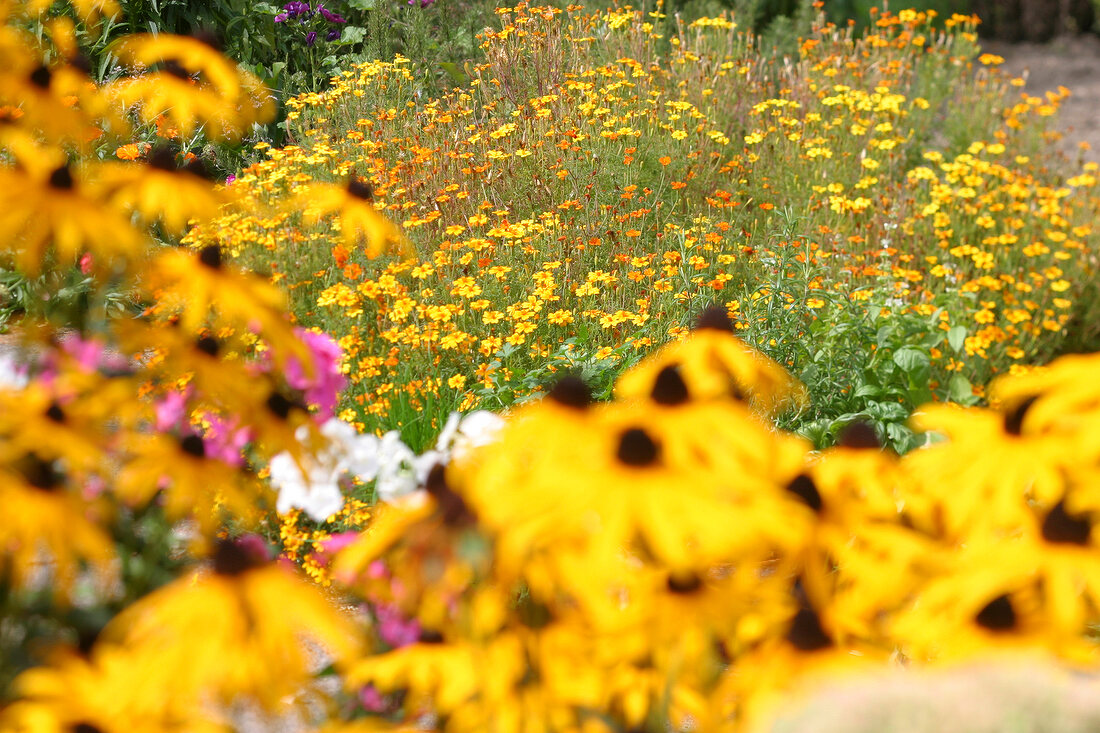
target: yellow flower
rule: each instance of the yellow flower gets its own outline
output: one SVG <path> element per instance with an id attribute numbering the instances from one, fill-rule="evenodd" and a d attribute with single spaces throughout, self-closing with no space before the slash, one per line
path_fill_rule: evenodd
<path id="1" fill-rule="evenodd" d="M 126 733 L 130 731 L 195 731 L 199 733 L 216 733 L 225 729 L 214 713 L 194 700 L 181 696 L 163 694 L 172 686 L 171 673 L 159 659 L 137 657 L 124 648 L 109 644 L 97 644 L 88 655 L 66 651 L 54 653 L 48 664 L 28 670 L 17 677 L 13 690 L 18 697 L 15 702 L 0 712 L 0 728 L 6 731 L 99 731 L 103 733 Z"/>
<path id="2" fill-rule="evenodd" d="M 646 360 L 620 377 L 616 385 L 616 396 L 621 399 L 639 397 L 652 393 L 658 376 L 668 367 L 679 367 L 692 399 L 746 398 L 761 409 L 769 411 L 793 404 L 803 404 L 807 398 L 804 388 L 779 365 L 747 346 L 732 334 L 732 325 L 724 309 L 715 308 L 707 311 L 700 319 L 700 327 L 686 340 L 668 345 Z"/>
<path id="3" fill-rule="evenodd" d="M 252 697 L 269 709 L 278 710 L 288 696 L 297 693 L 311 671 L 307 642 L 315 643 L 342 664 L 362 652 L 361 635 L 355 624 L 309 583 L 282 566 L 268 562 L 256 536 L 235 540 L 221 540 L 213 554 L 211 571 L 197 571 L 184 576 L 126 608 L 101 632 L 102 643 L 116 644 L 126 649 L 135 661 L 137 669 L 148 668 L 147 676 L 192 705 L 208 699 L 232 702 L 242 696 Z"/>
<path id="4" fill-rule="evenodd" d="M 60 151 L 24 150 L 36 156 L 21 157 L 19 168 L 0 167 L 0 187 L 6 192 L 7 204 L 0 214 L 0 247 L 13 253 L 21 269 L 34 277 L 40 272 L 46 253 L 50 248 L 63 263 L 72 263 L 85 251 L 91 251 L 101 267 L 108 269 L 125 264 L 137 256 L 144 244 L 144 238 L 118 210 L 106 205 L 104 192 L 94 184 L 95 168 L 90 171 L 91 180 L 83 178 L 80 171 L 69 167 Z"/>
<path id="5" fill-rule="evenodd" d="M 410 253 L 410 245 L 400 230 L 375 209 L 371 201 L 373 195 L 369 185 L 353 177 L 346 187 L 333 184 L 312 184 L 301 191 L 291 206 L 302 210 L 304 221 L 308 224 L 316 224 L 326 216 L 335 214 L 339 222 L 342 241 L 350 250 L 363 245 L 368 256 L 373 258 L 386 251 Z"/>
<path id="6" fill-rule="evenodd" d="M 101 591 L 106 591 L 107 582 L 112 578 L 113 542 L 97 524 L 108 519 L 103 506 L 95 507 L 77 498 L 65 485 L 65 477 L 59 473 L 55 464 L 27 454 L 9 466 L 0 467 L 0 499 L 11 512 L 9 519 L 0 526 L 0 558 L 3 562 L 3 581 L 21 589 L 33 582 L 41 582 L 43 572 L 48 573 L 54 595 L 67 598 L 85 563 L 92 571 Z"/>

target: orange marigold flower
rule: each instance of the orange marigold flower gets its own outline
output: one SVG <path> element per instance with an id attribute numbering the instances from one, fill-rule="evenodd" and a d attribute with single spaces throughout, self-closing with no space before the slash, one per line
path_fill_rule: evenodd
<path id="1" fill-rule="evenodd" d="M 131 161 L 139 159 L 147 152 L 150 146 L 148 143 L 132 143 L 121 146 L 115 150 L 115 154 L 118 159 Z"/>

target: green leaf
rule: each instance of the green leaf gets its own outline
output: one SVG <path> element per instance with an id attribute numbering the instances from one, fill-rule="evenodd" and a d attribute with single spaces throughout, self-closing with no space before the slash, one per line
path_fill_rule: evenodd
<path id="1" fill-rule="evenodd" d="M 338 42 L 341 44 L 353 44 L 362 42 L 366 37 L 367 33 L 366 29 L 358 26 L 349 26 L 344 26 L 342 34 Z"/>
<path id="2" fill-rule="evenodd" d="M 885 426 L 885 432 L 888 439 L 896 451 L 900 454 L 907 452 L 915 443 L 913 431 L 903 424 L 899 423 L 887 423 Z"/>
<path id="3" fill-rule="evenodd" d="M 955 373 L 950 379 L 947 386 L 947 390 L 949 399 L 954 402 L 965 405 L 973 404 L 977 399 L 973 392 L 971 382 L 963 375 L 959 373 Z"/>
<path id="4" fill-rule="evenodd" d="M 348 5 L 359 10 L 363 10 L 365 11 L 374 9 L 376 5 L 376 0 L 347 0 Z"/>
<path id="5" fill-rule="evenodd" d="M 452 80 L 461 85 L 466 82 L 466 76 L 455 62 L 440 62 L 439 66 L 450 76 Z"/>
<path id="6" fill-rule="evenodd" d="M 857 388 L 854 394 L 855 397 L 877 397 L 881 396 L 883 391 L 882 388 L 876 385 L 865 384 Z"/>
<path id="7" fill-rule="evenodd" d="M 930 368 L 930 359 L 927 353 L 915 347 L 902 347 L 895 352 L 893 356 L 893 361 L 904 371 L 911 374 L 926 369 Z"/>
<path id="8" fill-rule="evenodd" d="M 967 329 L 965 326 L 957 325 L 949 328 L 947 335 L 948 342 L 952 349 L 957 353 L 961 352 L 965 344 L 965 340 L 967 335 Z"/>

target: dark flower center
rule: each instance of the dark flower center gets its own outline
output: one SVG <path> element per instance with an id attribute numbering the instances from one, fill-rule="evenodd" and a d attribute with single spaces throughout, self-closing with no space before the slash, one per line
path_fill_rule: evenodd
<path id="1" fill-rule="evenodd" d="M 552 610 L 546 605 L 538 601 L 532 599 L 528 596 L 517 608 L 517 615 L 520 622 L 528 628 L 537 630 L 544 628 L 554 621 L 554 615 Z"/>
<path id="2" fill-rule="evenodd" d="M 52 172 L 49 178 L 49 185 L 53 188 L 61 190 L 70 190 L 74 188 L 74 180 L 68 165 L 63 165 Z"/>
<path id="3" fill-rule="evenodd" d="M 203 180 L 212 180 L 212 174 L 204 161 L 197 157 L 187 162 L 182 169 L 182 170 Z"/>
<path id="4" fill-rule="evenodd" d="M 69 64 L 74 68 L 86 74 L 90 74 L 92 68 L 90 58 L 82 53 L 78 52 L 69 59 Z"/>
<path id="5" fill-rule="evenodd" d="M 634 428 L 624 431 L 621 435 L 616 457 L 623 463 L 631 466 L 640 467 L 646 466 L 656 462 L 659 452 L 659 445 L 641 428 Z"/>
<path id="6" fill-rule="evenodd" d="M 148 158 L 148 163 L 151 167 L 162 170 L 173 172 L 177 171 L 176 157 L 175 153 L 168 147 L 163 145 L 158 145 L 151 153 Z"/>
<path id="7" fill-rule="evenodd" d="M 1043 537 L 1047 542 L 1059 544 L 1066 544 L 1087 545 L 1091 534 L 1091 523 L 1087 517 L 1072 517 L 1065 511 L 1064 500 L 1058 503 L 1047 515 L 1043 522 L 1041 531 Z"/>
<path id="8" fill-rule="evenodd" d="M 368 201 L 373 201 L 374 197 L 373 189 L 370 183 L 359 179 L 358 177 L 353 176 L 348 182 L 347 187 L 348 193 L 357 198 Z"/>
<path id="9" fill-rule="evenodd" d="M 670 406 L 682 404 L 689 400 L 689 394 L 687 386 L 680 374 L 680 369 L 678 365 L 669 365 L 662 369 L 657 375 L 651 395 L 652 399 L 659 404 Z"/>
<path id="10" fill-rule="evenodd" d="M 187 69 L 183 67 L 177 59 L 167 59 L 161 65 L 161 70 L 177 78 L 188 81 L 192 80 L 192 74 Z"/>
<path id="11" fill-rule="evenodd" d="M 217 574 L 225 576 L 237 576 L 255 568 L 264 566 L 268 560 L 262 553 L 241 540 L 221 539 L 217 544 L 212 559 L 213 569 Z"/>
<path id="12" fill-rule="evenodd" d="M 726 309 L 726 308 L 715 305 L 707 308 L 700 314 L 696 322 L 696 329 L 700 330 L 705 329 L 713 329 L 733 333 L 735 329 Z"/>
<path id="13" fill-rule="evenodd" d="M 1017 617 L 1008 595 L 1002 595 L 989 602 L 976 616 L 976 623 L 990 631 L 1009 631 L 1016 627 Z"/>
<path id="14" fill-rule="evenodd" d="M 217 270 L 221 268 L 223 263 L 221 250 L 218 245 L 209 245 L 200 250 L 199 259 L 202 264 L 211 269 Z"/>
<path id="15" fill-rule="evenodd" d="M 819 617 L 810 607 L 802 607 L 795 616 L 786 637 L 788 642 L 801 651 L 810 652 L 822 650 L 832 645 L 832 642 L 821 626 Z"/>
<path id="16" fill-rule="evenodd" d="M 285 420 L 289 415 L 295 404 L 278 392 L 273 392 L 266 401 L 266 405 L 269 410 L 278 417 Z"/>
<path id="17" fill-rule="evenodd" d="M 214 337 L 208 336 L 204 336 L 196 340 L 196 348 L 200 351 L 207 354 L 212 357 L 217 356 L 220 346 L 219 342 Z"/>
<path id="18" fill-rule="evenodd" d="M 27 454 L 17 464 L 16 468 L 28 483 L 35 488 L 48 492 L 60 488 L 64 482 L 64 477 L 55 467 L 53 462 L 45 461 L 33 454 Z"/>
<path id="19" fill-rule="evenodd" d="M 561 405 L 578 409 L 584 409 L 591 405 L 593 398 L 590 390 L 582 379 L 574 375 L 567 375 L 557 381 L 548 393 L 547 397 Z"/>
<path id="20" fill-rule="evenodd" d="M 218 36 L 214 31 L 207 29 L 202 29 L 192 33 L 192 37 L 220 53 L 224 52 L 223 44 Z"/>
<path id="21" fill-rule="evenodd" d="M 437 630 L 431 629 L 421 629 L 418 639 L 419 643 L 426 644 L 441 644 L 445 641 L 442 633 Z"/>
<path id="22" fill-rule="evenodd" d="M 71 733 L 103 733 L 102 729 L 90 723 L 84 722 L 74 724 L 70 725 L 69 729 Z"/>
<path id="23" fill-rule="evenodd" d="M 812 478 L 805 474 L 800 474 L 789 483 L 786 487 L 787 490 L 796 496 L 814 511 L 820 513 L 823 507 L 823 503 L 821 495 Z"/>
<path id="24" fill-rule="evenodd" d="M 669 574 L 666 583 L 666 587 L 671 593 L 683 595 L 687 595 L 692 594 L 700 590 L 703 586 L 702 580 L 697 573 L 689 571 L 687 572 L 673 572 Z"/>
<path id="25" fill-rule="evenodd" d="M 446 481 L 444 465 L 436 463 L 430 470 L 425 483 L 425 489 L 435 500 L 441 512 L 444 523 L 456 527 L 473 525 L 477 519 L 465 501 Z"/>
<path id="26" fill-rule="evenodd" d="M 50 404 L 50 405 L 45 412 L 45 416 L 52 421 L 60 424 L 65 422 L 66 416 L 60 405 L 55 401 Z"/>
<path id="27" fill-rule="evenodd" d="M 33 70 L 29 76 L 29 81 L 34 85 L 44 90 L 48 90 L 50 86 L 52 78 L 52 74 L 47 66 L 43 65 Z"/>
<path id="28" fill-rule="evenodd" d="M 1032 396 L 1027 398 L 1007 412 L 1004 416 L 1004 429 L 1007 434 L 1019 437 L 1022 433 L 1022 427 L 1024 418 L 1027 412 L 1036 401 L 1039 396 Z"/>
<path id="29" fill-rule="evenodd" d="M 205 448 L 203 439 L 196 435 L 188 435 L 180 440 L 181 449 L 188 454 L 200 458 L 205 458 Z"/>
<path id="30" fill-rule="evenodd" d="M 880 449 L 882 445 L 874 428 L 870 423 L 863 421 L 856 421 L 846 426 L 841 433 L 838 440 L 838 445 L 843 447 L 857 449 Z"/>

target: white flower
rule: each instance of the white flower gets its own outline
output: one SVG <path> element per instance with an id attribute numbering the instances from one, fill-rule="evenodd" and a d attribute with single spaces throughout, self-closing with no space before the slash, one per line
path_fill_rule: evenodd
<path id="1" fill-rule="evenodd" d="M 384 501 L 389 502 L 413 492 L 418 488 L 419 482 L 415 466 L 416 456 L 410 448 L 401 441 L 399 430 L 386 433 L 379 442 L 377 455 L 378 469 L 375 476 L 360 475 L 365 480 L 374 479 L 377 496 Z"/>
<path id="2" fill-rule="evenodd" d="M 28 382 L 27 368 L 11 353 L 6 353 L 0 352 L 0 389 L 22 389 Z"/>
<path id="3" fill-rule="evenodd" d="M 344 498 L 339 485 L 341 471 L 335 465 L 318 462 L 310 462 L 304 471 L 287 451 L 273 457 L 270 463 L 271 482 L 279 491 L 276 508 L 279 513 L 285 513 L 294 508 L 302 509 L 315 521 L 322 522 L 343 508 Z"/>
<path id="4" fill-rule="evenodd" d="M 472 450 L 490 443 L 494 441 L 505 422 L 503 418 L 489 411 L 480 410 L 469 413 L 464 418 L 457 412 L 451 413 L 437 441 L 436 450 L 444 454 L 449 453 L 456 459 L 460 459 Z"/>

